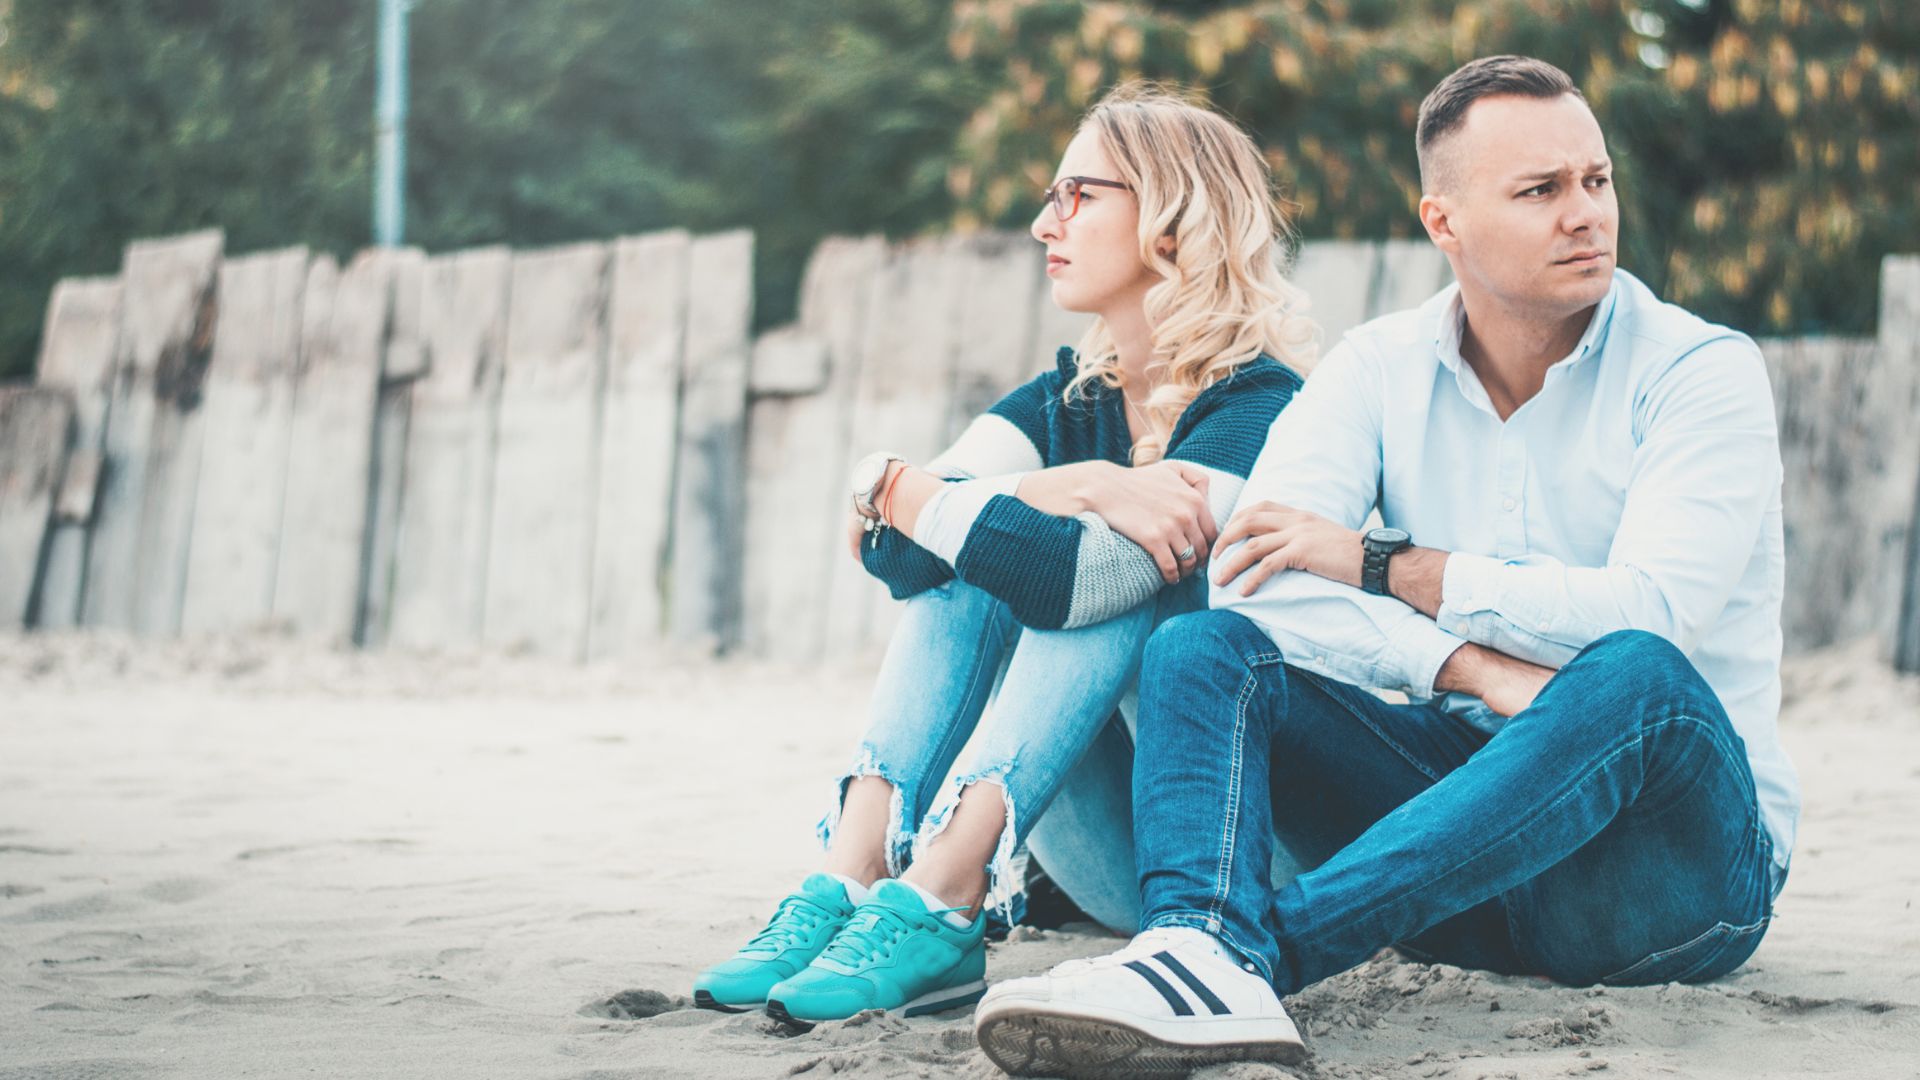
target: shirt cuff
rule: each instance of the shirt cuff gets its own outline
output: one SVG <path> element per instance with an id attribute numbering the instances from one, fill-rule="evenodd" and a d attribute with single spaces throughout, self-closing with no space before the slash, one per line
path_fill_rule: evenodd
<path id="1" fill-rule="evenodd" d="M 1440 670 L 1457 649 L 1466 643 L 1464 637 L 1450 633 L 1423 615 L 1412 613 L 1388 634 L 1390 649 L 1399 662 L 1399 675 L 1405 680 L 1404 690 L 1411 695 L 1429 699 L 1436 696 L 1434 684 Z"/>
<path id="2" fill-rule="evenodd" d="M 1484 556 L 1454 552 L 1449 555 L 1443 571 L 1441 604 L 1434 619 L 1441 628 L 1463 637 L 1468 636 L 1472 615 L 1495 608 L 1496 575 L 1503 565 L 1500 560 Z"/>
<path id="3" fill-rule="evenodd" d="M 1027 473 L 1015 473 L 995 477 L 946 483 L 923 507 L 915 524 L 915 542 L 951 565 L 956 563 L 974 522 L 990 500 L 999 494 L 1012 497 Z"/>

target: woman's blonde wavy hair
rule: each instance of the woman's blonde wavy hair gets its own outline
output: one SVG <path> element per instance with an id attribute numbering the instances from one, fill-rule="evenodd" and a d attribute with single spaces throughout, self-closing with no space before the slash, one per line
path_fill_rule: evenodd
<path id="1" fill-rule="evenodd" d="M 1306 294 L 1286 280 L 1279 267 L 1291 232 L 1273 191 L 1270 169 L 1245 131 L 1197 99 L 1154 84 L 1135 82 L 1116 87 L 1090 109 L 1080 129 L 1095 132 L 1139 204 L 1139 256 L 1161 279 L 1144 298 L 1154 351 L 1149 366 L 1158 369 L 1160 382 L 1143 409 L 1150 431 L 1135 443 L 1131 459 L 1138 465 L 1160 460 L 1178 416 L 1201 391 L 1263 352 L 1305 375 L 1318 357 L 1319 329 L 1306 315 Z M 1078 346 L 1077 373 L 1064 392 L 1069 401 L 1094 380 L 1117 389 L 1124 383 L 1109 328 L 1098 318 Z M 1171 238 L 1172 255 L 1159 251 L 1162 238 Z"/>

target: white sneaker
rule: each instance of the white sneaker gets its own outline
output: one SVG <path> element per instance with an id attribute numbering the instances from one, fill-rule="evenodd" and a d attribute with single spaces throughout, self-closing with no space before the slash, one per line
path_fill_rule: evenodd
<path id="1" fill-rule="evenodd" d="M 1292 1065 L 1306 1058 L 1306 1047 L 1271 986 L 1211 935 L 1197 929 L 1170 927 L 1144 931 L 1119 951 L 1106 956 L 1062 963 L 1044 975 L 1001 982 L 991 987 L 975 1012 L 974 1031 L 979 1045 L 996 1065 L 1014 1076 L 1118 1077 L 1178 1077 L 1204 1065 L 1241 1060 L 1270 1060 Z"/>

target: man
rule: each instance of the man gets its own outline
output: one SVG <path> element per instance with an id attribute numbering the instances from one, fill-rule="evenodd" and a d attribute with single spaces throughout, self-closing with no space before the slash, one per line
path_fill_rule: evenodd
<path id="1" fill-rule="evenodd" d="M 1605 140 L 1582 96 L 1561 70 L 1531 58 L 1495 57 L 1468 63 L 1427 96 L 1418 119 L 1422 221 L 1459 282 L 1422 306 L 1360 327 L 1335 348 L 1274 427 L 1233 518 L 1217 540 L 1212 609 L 1171 620 L 1149 642 L 1142 679 L 1134 798 L 1144 931 L 1121 951 L 994 987 L 976 1014 L 976 1034 L 992 1060 L 1012 1072 L 1081 1075 L 1179 1070 L 1240 1056 L 1295 1060 L 1305 1051 L 1279 1000 L 1395 944 L 1438 961 L 1581 984 L 1704 980 L 1732 971 L 1758 946 L 1785 875 L 1798 812 L 1797 779 L 1777 740 L 1783 552 L 1777 431 L 1762 359 L 1750 339 L 1663 303 L 1615 264 L 1618 216 Z M 1309 870 L 1276 890 L 1267 875 L 1275 841 Z M 1400 689 L 1415 703 L 1390 705 L 1360 687 Z M 1389 530 L 1359 531 L 1376 505 Z"/>

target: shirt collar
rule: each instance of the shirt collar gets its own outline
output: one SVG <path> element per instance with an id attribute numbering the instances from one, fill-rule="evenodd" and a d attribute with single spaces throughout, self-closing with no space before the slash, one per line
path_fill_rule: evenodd
<path id="1" fill-rule="evenodd" d="M 1460 349 L 1465 320 L 1464 307 L 1457 283 L 1436 298 L 1437 304 L 1433 316 L 1432 339 L 1439 361 L 1457 376 L 1466 368 Z M 1570 353 L 1555 363 L 1553 369 L 1573 366 L 1595 354 L 1603 347 L 1621 289 L 1618 270 L 1609 289 L 1597 306 L 1585 331 Z"/>

